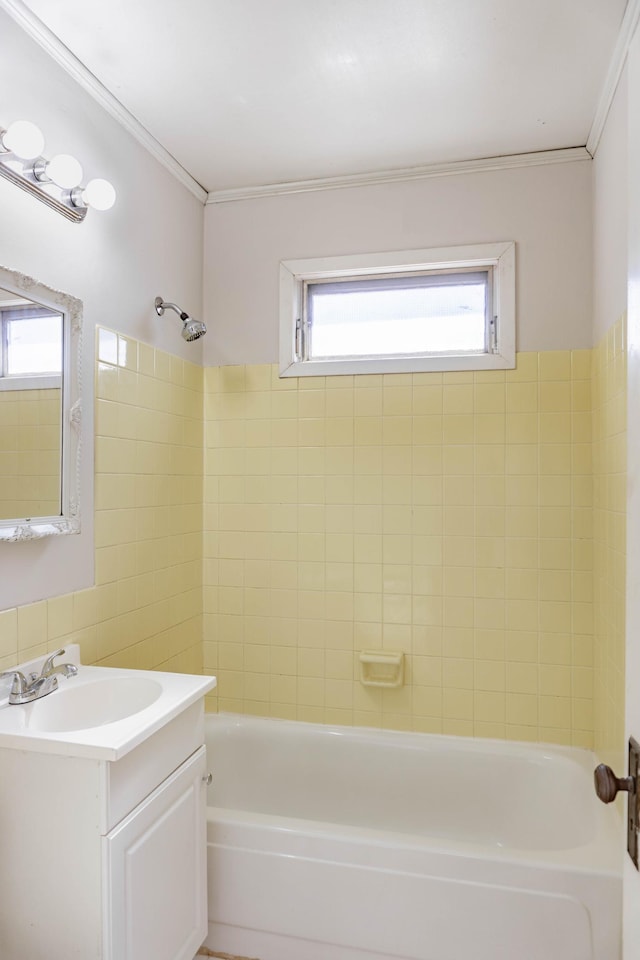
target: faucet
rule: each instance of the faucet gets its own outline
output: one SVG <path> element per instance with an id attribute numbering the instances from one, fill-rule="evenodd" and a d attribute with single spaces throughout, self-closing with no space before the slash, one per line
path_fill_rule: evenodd
<path id="1" fill-rule="evenodd" d="M 56 674 L 64 675 L 66 678 L 77 675 L 78 669 L 76 665 L 69 663 L 59 664 L 54 667 L 53 662 L 56 658 L 65 654 L 65 649 L 60 649 L 46 659 L 42 667 L 40 677 L 33 677 L 32 679 L 48 678 Z"/>
<path id="2" fill-rule="evenodd" d="M 56 690 L 58 686 L 58 674 L 67 677 L 75 676 L 78 672 L 78 668 L 74 664 L 66 663 L 54 666 L 54 660 L 66 652 L 63 648 L 48 657 L 43 664 L 40 674 L 32 673 L 27 677 L 19 670 L 13 670 L 0 673 L 0 678 L 11 676 L 13 680 L 9 696 L 9 704 L 25 704 L 41 698 Z"/>

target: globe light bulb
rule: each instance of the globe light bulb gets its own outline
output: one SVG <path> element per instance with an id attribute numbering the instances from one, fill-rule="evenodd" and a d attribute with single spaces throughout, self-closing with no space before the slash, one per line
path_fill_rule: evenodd
<path id="1" fill-rule="evenodd" d="M 90 181 L 82 192 L 82 197 L 86 205 L 95 209 L 104 211 L 110 209 L 114 205 L 116 198 L 116 192 L 112 184 L 106 180 L 97 178 Z"/>
<path id="2" fill-rule="evenodd" d="M 79 185 L 82 179 L 83 173 L 81 165 L 73 156 L 65 154 L 60 154 L 53 157 L 46 165 L 46 173 L 49 178 L 60 187 L 70 189 Z"/>
<path id="3" fill-rule="evenodd" d="M 5 148 L 15 154 L 22 159 L 29 160 L 40 156 L 44 147 L 44 137 L 36 125 L 28 121 L 19 120 L 12 123 L 2 135 L 2 142 Z"/>

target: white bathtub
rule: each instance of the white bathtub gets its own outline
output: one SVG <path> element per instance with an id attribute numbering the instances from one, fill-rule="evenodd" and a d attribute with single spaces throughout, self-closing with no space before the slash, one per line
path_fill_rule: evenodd
<path id="1" fill-rule="evenodd" d="M 593 754 L 575 749 L 346 728 L 223 715 L 207 717 L 208 762 L 214 778 L 209 797 L 209 950 L 267 960 L 618 960 L 620 953 L 621 875 L 621 829 L 617 813 L 596 801 L 592 783 Z"/>

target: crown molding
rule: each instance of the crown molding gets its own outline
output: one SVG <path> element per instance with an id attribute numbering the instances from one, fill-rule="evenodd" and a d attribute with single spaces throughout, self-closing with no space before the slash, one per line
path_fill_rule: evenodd
<path id="1" fill-rule="evenodd" d="M 424 179 L 555 163 L 571 162 L 590 159 L 595 155 L 625 62 L 631 40 L 640 19 L 640 0 L 628 0 L 617 41 L 586 146 L 426 165 L 352 175 L 276 183 L 257 186 L 214 190 L 208 193 L 185 169 L 51 31 L 19 0 L 0 0 L 0 7 L 33 39 L 86 91 L 159 162 L 202 203 L 212 204 L 265 197 Z"/>
<path id="2" fill-rule="evenodd" d="M 640 0 L 628 0 L 617 40 L 586 145 L 586 148 L 593 157 L 597 151 L 622 72 L 624 68 L 631 41 L 640 19 Z"/>
<path id="3" fill-rule="evenodd" d="M 281 195 L 417 180 L 472 173 L 588 160 L 593 159 L 584 146 L 555 150 L 434 164 L 354 175 L 278 183 L 255 187 L 227 189 L 210 191 L 206 204 L 211 204 Z"/>
<path id="4" fill-rule="evenodd" d="M 207 192 L 147 130 L 70 51 L 51 30 L 47 27 L 19 0 L 0 0 L 0 9 L 4 10 L 34 40 L 87 92 L 158 161 L 203 204 L 207 201 Z"/>

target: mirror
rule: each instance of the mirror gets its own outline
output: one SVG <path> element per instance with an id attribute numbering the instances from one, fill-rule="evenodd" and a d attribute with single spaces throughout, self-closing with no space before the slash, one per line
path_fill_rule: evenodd
<path id="1" fill-rule="evenodd" d="M 79 491 L 80 427 L 80 354 L 82 303 L 77 299 L 48 287 L 32 278 L 0 267 L 0 540 L 17 541 L 80 531 Z"/>

